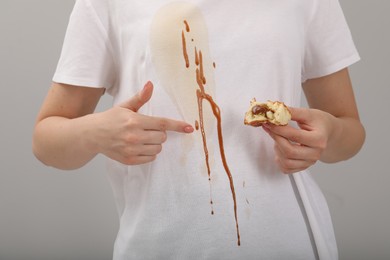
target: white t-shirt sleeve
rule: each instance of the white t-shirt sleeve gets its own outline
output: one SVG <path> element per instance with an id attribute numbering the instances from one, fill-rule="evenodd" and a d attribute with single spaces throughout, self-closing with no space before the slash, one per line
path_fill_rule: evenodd
<path id="1" fill-rule="evenodd" d="M 305 53 L 302 71 L 302 81 L 313 78 L 317 78 L 331 74 L 349 66 L 359 60 L 360 58 L 353 41 L 350 30 L 347 23 L 340 5 L 339 0 L 317 0 L 313 11 L 311 21 L 307 29 L 306 36 L 306 40 Z"/>
<path id="2" fill-rule="evenodd" d="M 70 18 L 61 54 L 53 80 L 55 82 L 79 86 L 105 88 L 109 91 L 115 85 L 116 73 L 115 62 L 113 56 L 113 51 L 107 30 L 107 26 L 99 16 L 94 7 L 89 0 L 77 0 Z"/>

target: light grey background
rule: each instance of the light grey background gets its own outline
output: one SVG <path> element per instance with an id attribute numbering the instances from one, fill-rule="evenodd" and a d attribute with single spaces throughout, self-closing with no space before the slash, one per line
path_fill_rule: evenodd
<path id="1" fill-rule="evenodd" d="M 69 15 L 73 5 L 74 0 L 0 0 L 0 84 L 1 88 L 0 111 L 0 152 L 0 260 L 55 260 L 59 259 L 76 260 L 98 260 L 111 259 L 113 244 L 118 226 L 117 216 L 110 188 L 105 175 L 105 165 L 103 157 L 99 157 L 82 169 L 70 173 L 45 167 L 33 157 L 31 150 L 31 135 L 36 115 L 48 89 L 59 55 Z M 334 222 L 341 260 L 390 259 L 390 173 L 389 166 L 390 158 L 389 89 L 390 35 L 390 0 L 341 0 L 342 5 L 363 61 L 350 68 L 362 119 L 367 129 L 367 141 L 360 154 L 349 161 L 333 165 L 318 164 L 312 170 L 328 200 Z M 106 95 L 97 109 L 102 110 L 110 106 L 111 99 Z"/>

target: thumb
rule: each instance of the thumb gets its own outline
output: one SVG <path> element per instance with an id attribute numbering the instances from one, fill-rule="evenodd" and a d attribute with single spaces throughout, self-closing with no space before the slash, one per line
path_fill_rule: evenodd
<path id="1" fill-rule="evenodd" d="M 308 123 L 312 121 L 312 114 L 310 109 L 306 108 L 293 107 L 289 107 L 289 109 L 291 113 L 291 119 L 299 123 Z"/>
<path id="2" fill-rule="evenodd" d="M 153 86 L 152 82 L 148 81 L 145 85 L 142 90 L 128 100 L 123 103 L 122 103 L 118 106 L 129 109 L 135 112 L 137 112 L 143 105 L 149 101 L 152 95 L 153 91 Z"/>

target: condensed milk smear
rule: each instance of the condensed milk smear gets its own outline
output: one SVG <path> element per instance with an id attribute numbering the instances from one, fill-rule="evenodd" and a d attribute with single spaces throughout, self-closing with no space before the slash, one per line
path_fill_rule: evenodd
<path id="1" fill-rule="evenodd" d="M 210 196 L 211 214 L 214 214 L 211 186 L 211 175 L 210 156 L 206 134 L 212 134 L 215 130 L 213 126 L 217 123 L 217 131 L 220 157 L 229 180 L 233 201 L 238 245 L 240 245 L 240 237 L 237 213 L 237 204 L 233 178 L 228 165 L 224 149 L 220 108 L 213 99 L 215 90 L 214 71 L 216 65 L 210 58 L 207 27 L 203 17 L 199 9 L 195 6 L 186 2 L 175 2 L 165 6 L 159 10 L 153 21 L 151 29 L 151 47 L 152 57 L 160 83 L 171 98 L 178 108 L 185 121 L 192 122 L 196 122 L 195 126 L 200 132 L 202 139 L 205 157 L 206 166 L 210 188 Z M 210 106 L 202 106 L 205 100 Z"/>

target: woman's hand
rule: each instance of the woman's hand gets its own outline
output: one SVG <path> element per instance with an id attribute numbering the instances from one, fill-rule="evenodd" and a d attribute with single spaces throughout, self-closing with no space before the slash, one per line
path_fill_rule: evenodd
<path id="1" fill-rule="evenodd" d="M 187 123 L 170 119 L 146 116 L 137 112 L 139 108 L 150 100 L 153 90 L 153 85 L 149 81 L 139 93 L 124 103 L 101 113 L 94 113 L 95 108 L 104 90 L 100 88 L 91 88 L 54 83 L 47 96 L 38 115 L 33 138 L 33 151 L 37 158 L 45 164 L 61 169 L 70 170 L 80 168 L 100 153 L 124 164 L 132 165 L 146 163 L 155 159 L 167 137 L 166 131 L 175 131 L 181 133 L 193 133 L 193 127 Z"/>
<path id="2" fill-rule="evenodd" d="M 275 140 L 275 159 L 281 171 L 287 174 L 298 172 L 306 169 L 314 164 L 319 160 L 326 149 L 331 135 L 332 135 L 332 115 L 317 109 L 297 108 L 289 108 L 292 115 L 292 120 L 297 122 L 299 129 L 289 125 L 285 126 L 277 126 L 270 124 L 264 124 L 263 129 Z"/>
<path id="3" fill-rule="evenodd" d="M 283 172 L 288 173 L 292 173 L 304 170 L 314 164 L 319 160 L 328 163 L 333 163 L 348 159 L 355 155 L 361 148 L 365 139 L 365 129 L 360 121 L 358 111 L 353 92 L 352 86 L 347 68 L 346 68 L 332 74 L 318 78 L 310 79 L 303 83 L 303 89 L 310 108 L 290 108 L 292 115 L 292 120 L 297 122 L 299 129 L 289 126 L 281 126 L 265 125 L 264 128 L 271 136 L 275 141 L 275 146 L 276 160 Z"/>
<path id="4" fill-rule="evenodd" d="M 101 153 L 112 159 L 128 165 L 142 164 L 153 161 L 162 150 L 162 145 L 167 139 L 166 131 L 175 131 L 181 133 L 190 133 L 194 130 L 192 126 L 184 122 L 168 119 L 143 115 L 136 112 L 152 97 L 153 87 L 149 81 L 145 86 L 141 92 L 124 103 L 112 108 L 102 113 L 93 115 L 96 117 L 97 127 L 94 131 L 95 135 L 91 135 L 91 143 L 95 144 L 95 149 L 97 153 Z"/>

